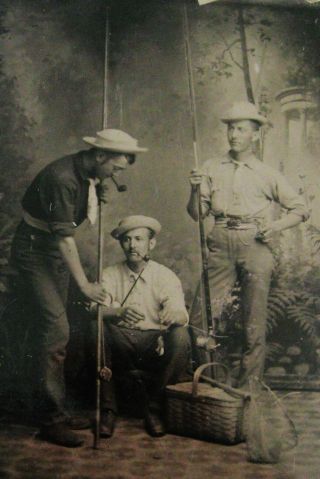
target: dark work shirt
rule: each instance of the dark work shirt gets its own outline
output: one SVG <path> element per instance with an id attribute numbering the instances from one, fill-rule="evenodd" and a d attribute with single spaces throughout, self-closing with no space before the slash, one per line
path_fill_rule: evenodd
<path id="1" fill-rule="evenodd" d="M 94 165 L 94 160 L 88 155 L 86 151 L 81 152 L 61 158 L 52 162 L 40 171 L 28 188 L 22 200 L 22 206 L 30 215 L 47 223 L 52 233 L 62 236 L 69 236 L 74 235 L 76 227 L 83 222 L 87 214 L 87 208 L 90 170 L 92 170 Z"/>

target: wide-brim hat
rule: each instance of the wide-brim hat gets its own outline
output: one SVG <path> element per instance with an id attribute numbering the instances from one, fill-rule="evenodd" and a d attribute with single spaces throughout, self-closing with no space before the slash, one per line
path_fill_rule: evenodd
<path id="1" fill-rule="evenodd" d="M 84 141 L 92 146 L 106 150 L 116 152 L 127 154 L 134 154 L 148 151 L 148 148 L 138 147 L 138 141 L 130 135 L 125 132 L 121 130 L 113 129 L 105 129 L 96 133 L 96 137 L 83 137 L 83 141 Z"/>
<path id="2" fill-rule="evenodd" d="M 227 112 L 221 119 L 222 122 L 227 123 L 232 121 L 251 120 L 258 122 L 261 126 L 269 122 L 266 117 L 260 114 L 257 108 L 253 103 L 247 102 L 235 102 Z"/>
<path id="3" fill-rule="evenodd" d="M 142 215 L 132 215 L 126 217 L 120 221 L 118 227 L 112 230 L 111 235 L 113 238 L 118 239 L 127 232 L 133 229 L 140 228 L 147 228 L 151 230 L 157 235 L 161 230 L 161 225 L 156 219 Z"/>

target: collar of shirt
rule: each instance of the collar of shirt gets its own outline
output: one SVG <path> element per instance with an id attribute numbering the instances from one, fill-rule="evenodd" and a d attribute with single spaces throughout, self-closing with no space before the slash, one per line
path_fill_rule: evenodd
<path id="1" fill-rule="evenodd" d="M 139 279 L 143 280 L 144 282 L 148 282 L 151 276 L 152 268 L 152 261 L 149 260 L 144 269 Z M 140 273 L 136 273 L 129 268 L 126 262 L 123 263 L 124 270 L 126 274 L 131 282 L 135 281 L 138 277 Z"/>
<path id="2" fill-rule="evenodd" d="M 89 153 L 85 150 L 75 155 L 74 162 L 74 167 L 77 174 L 84 180 L 88 180 L 91 178 L 89 175 L 93 168 L 95 163 L 95 159 L 91 155 L 87 154 Z"/>
<path id="3" fill-rule="evenodd" d="M 222 162 L 222 164 L 233 164 L 239 166 L 246 166 L 251 169 L 255 169 L 256 163 L 258 161 L 256 157 L 253 154 L 248 158 L 244 161 L 238 161 L 234 159 L 231 155 L 231 152 L 229 152 L 226 157 Z"/>

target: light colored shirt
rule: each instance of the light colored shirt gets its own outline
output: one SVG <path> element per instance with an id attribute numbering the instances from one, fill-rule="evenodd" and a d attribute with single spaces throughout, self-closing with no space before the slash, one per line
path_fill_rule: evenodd
<path id="1" fill-rule="evenodd" d="M 274 202 L 279 204 L 289 212 L 301 216 L 304 221 L 308 220 L 309 214 L 302 196 L 297 194 L 280 172 L 260 161 L 252 155 L 246 162 L 237 162 L 228 154 L 219 161 L 210 160 L 204 163 L 202 169 L 203 177 L 201 185 L 201 201 L 205 209 L 216 217 L 224 215 L 238 216 L 261 220 L 265 222 L 272 220 Z"/>
<path id="2" fill-rule="evenodd" d="M 185 307 L 184 296 L 181 283 L 177 276 L 168 268 L 156 262 L 150 260 L 147 264 L 142 274 L 135 285 L 124 305 L 133 307 L 146 316 L 143 320 L 138 322 L 134 327 L 141 330 L 160 329 L 164 330 L 168 327 L 162 324 L 162 319 L 173 318 L 176 313 L 184 315 L 186 324 L 188 323 L 188 314 Z M 115 307 L 120 307 L 122 303 L 135 281 L 138 275 L 128 268 L 126 262 L 121 262 L 104 269 L 102 282 L 103 286 L 107 293 L 106 306 Z"/>

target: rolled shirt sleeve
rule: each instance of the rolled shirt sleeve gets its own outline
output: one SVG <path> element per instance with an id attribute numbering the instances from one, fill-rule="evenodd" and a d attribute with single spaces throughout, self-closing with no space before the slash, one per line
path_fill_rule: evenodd
<path id="1" fill-rule="evenodd" d="M 48 224 L 51 232 L 59 236 L 73 236 L 77 225 L 75 222 L 75 210 L 77 191 L 76 186 L 69 182 L 65 182 L 59 178 L 52 175 L 51 178 L 45 177 L 40 189 L 40 197 L 41 205 L 46 214 Z"/>
<path id="2" fill-rule="evenodd" d="M 234 162 L 229 154 L 219 160 L 213 159 L 206 162 L 202 166 L 203 177 L 201 185 L 201 203 L 206 212 L 211 210 L 214 216 L 227 215 L 243 216 L 249 218 L 261 219 L 266 221 L 272 217 L 273 203 L 277 203 L 289 213 L 295 214 L 305 221 L 309 218 L 309 212 L 303 197 L 297 193 L 284 176 L 277 170 L 253 157 L 240 164 Z"/>
<path id="3" fill-rule="evenodd" d="M 297 193 L 282 174 L 276 171 L 273 179 L 272 190 L 272 195 L 274 200 L 279 203 L 281 207 L 285 209 L 290 213 L 295 214 L 301 217 L 303 221 L 307 221 L 310 216 L 310 212 L 309 212 L 303 197 Z"/>
<path id="4" fill-rule="evenodd" d="M 184 295 L 181 283 L 177 276 L 171 271 L 167 269 L 165 276 L 165 280 L 161 286 L 159 293 L 161 308 L 159 315 L 160 323 L 162 319 L 163 320 L 170 320 L 174 321 L 175 316 L 179 315 L 180 317 L 184 317 L 185 321 L 185 325 L 187 325 L 189 321 L 188 313 L 185 306 Z"/>

